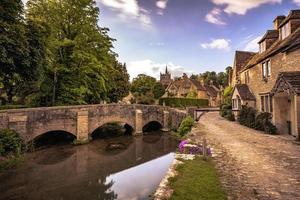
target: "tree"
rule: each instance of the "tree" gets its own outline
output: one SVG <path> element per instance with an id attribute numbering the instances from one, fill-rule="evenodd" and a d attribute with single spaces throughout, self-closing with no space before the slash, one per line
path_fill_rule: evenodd
<path id="1" fill-rule="evenodd" d="M 116 63 L 115 67 L 112 69 L 110 74 L 111 74 L 108 84 L 108 97 L 111 103 L 112 102 L 117 102 L 120 100 L 121 100 L 129 94 L 130 86 L 129 79 L 129 75 L 126 68 L 126 64 L 122 65 L 121 63 Z"/>
<path id="2" fill-rule="evenodd" d="M 56 0 L 52 1 L 38 0 L 29 0 L 28 7 L 27 18 L 43 26 L 50 33 L 46 39 L 46 52 L 47 64 L 43 71 L 43 79 L 40 86 L 43 93 L 39 95 L 48 105 L 50 101 L 52 105 L 97 103 L 108 98 L 108 84 L 110 72 L 114 68 L 116 61 L 116 55 L 112 50 L 113 46 L 112 43 L 114 40 L 108 36 L 108 29 L 99 27 L 98 22 L 99 10 L 94 0 Z"/>
<path id="3" fill-rule="evenodd" d="M 153 89 L 154 98 L 157 99 L 158 99 L 164 95 L 165 93 L 165 89 L 161 83 L 160 82 L 156 82 Z"/>
<path id="4" fill-rule="evenodd" d="M 154 100 L 157 99 L 161 97 L 164 93 L 164 89 L 162 85 L 158 82 L 157 82 L 155 78 L 143 74 L 139 74 L 133 81 L 131 85 L 131 91 L 135 97 L 137 103 L 146 104 L 152 104 L 156 101 Z"/>
<path id="5" fill-rule="evenodd" d="M 16 95 L 17 89 L 21 82 L 30 79 L 33 70 L 31 70 L 29 60 L 29 54 L 28 43 L 25 35 L 26 31 L 25 25 L 23 17 L 23 5 L 21 0 L 2 0 L 0 6 L 0 67 L 0 75 L 7 98 L 8 103 L 12 103 L 14 95 Z"/>

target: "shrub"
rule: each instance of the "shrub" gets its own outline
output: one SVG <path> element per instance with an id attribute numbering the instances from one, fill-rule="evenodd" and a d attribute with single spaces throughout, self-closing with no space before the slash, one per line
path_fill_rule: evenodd
<path id="1" fill-rule="evenodd" d="M 273 125 L 271 121 L 272 117 L 273 116 L 269 113 L 264 112 L 257 114 L 255 121 L 255 129 L 259 130 L 264 131 L 269 134 L 276 134 L 277 130 L 276 126 Z"/>
<path id="2" fill-rule="evenodd" d="M 4 155 L 13 154 L 11 153 L 18 155 L 20 154 L 23 142 L 22 138 L 13 130 L 9 129 L 0 129 L 0 155 Z"/>
<path id="3" fill-rule="evenodd" d="M 220 115 L 230 121 L 235 121 L 235 118 L 233 113 L 232 112 L 232 106 L 229 104 L 224 104 L 220 106 Z"/>
<path id="4" fill-rule="evenodd" d="M 245 106 L 244 107 L 243 105 L 238 114 L 238 122 L 242 125 L 262 131 L 269 134 L 276 134 L 277 130 L 277 128 L 271 123 L 272 115 L 269 113 L 264 112 L 260 113 L 256 113 L 258 112 L 253 108 Z"/>
<path id="5" fill-rule="evenodd" d="M 178 132 L 181 137 L 186 135 L 187 134 L 191 131 L 194 124 L 194 121 L 192 117 L 189 116 L 185 118 L 181 123 L 179 129 L 178 127 Z"/>
<path id="6" fill-rule="evenodd" d="M 238 114 L 237 119 L 237 120 L 240 124 L 251 128 L 255 128 L 255 120 L 257 112 L 254 108 L 245 106 L 242 106 Z"/>
<path id="7" fill-rule="evenodd" d="M 208 105 L 208 101 L 207 99 L 203 99 L 187 98 L 162 98 L 159 100 L 159 104 L 162 105 L 165 103 L 166 106 L 177 107 L 186 107 L 190 106 L 203 107 L 207 107 Z"/>

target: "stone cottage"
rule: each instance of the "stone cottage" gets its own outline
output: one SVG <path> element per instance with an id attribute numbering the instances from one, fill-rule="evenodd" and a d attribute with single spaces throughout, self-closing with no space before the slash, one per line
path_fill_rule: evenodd
<path id="1" fill-rule="evenodd" d="M 211 83 L 210 85 L 207 85 L 202 82 L 192 79 L 188 78 L 187 74 L 183 74 L 183 76 L 179 79 L 171 82 L 166 89 L 166 93 L 165 93 L 164 97 L 171 97 L 184 98 L 191 94 L 193 94 L 194 98 L 203 99 L 208 99 L 210 108 L 211 107 L 216 107 L 220 105 L 221 101 L 221 90 L 217 87 Z"/>
<path id="2" fill-rule="evenodd" d="M 274 30 L 267 30 L 265 34 L 258 43 L 259 47 L 259 52 L 245 52 L 237 51 L 235 55 L 233 69 L 230 79 L 230 83 L 234 90 L 232 100 L 233 110 L 238 111 L 242 105 L 248 105 L 257 109 L 258 111 L 271 113 L 273 122 L 278 129 L 279 133 L 286 134 L 291 134 L 299 139 L 300 127 L 300 38 L 300 10 L 291 10 L 288 16 L 277 16 L 273 22 L 274 26 Z"/>

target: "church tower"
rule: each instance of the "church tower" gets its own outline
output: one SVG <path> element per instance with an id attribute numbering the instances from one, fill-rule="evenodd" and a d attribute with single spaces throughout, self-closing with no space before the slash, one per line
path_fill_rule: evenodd
<path id="1" fill-rule="evenodd" d="M 160 83 L 165 87 L 163 88 L 167 88 L 170 83 L 172 82 L 171 75 L 168 71 L 167 65 L 165 71 L 165 72 L 164 74 L 160 73 Z"/>

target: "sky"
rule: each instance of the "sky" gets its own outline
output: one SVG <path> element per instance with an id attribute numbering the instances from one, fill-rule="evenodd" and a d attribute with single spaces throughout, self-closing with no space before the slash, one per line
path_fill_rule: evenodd
<path id="1" fill-rule="evenodd" d="M 167 64 L 173 76 L 180 76 L 184 71 L 188 74 L 196 74 L 208 71 L 224 71 L 227 66 L 232 66 L 234 53 L 236 50 L 257 51 L 258 47 L 257 43 L 268 29 L 273 29 L 273 21 L 277 15 L 287 15 L 291 9 L 300 9 L 300 0 L 97 0 L 97 5 L 100 9 L 99 25 L 110 29 L 109 35 L 113 38 L 117 40 L 114 44 L 114 51 L 119 55 L 118 60 L 126 63 L 131 79 L 142 73 L 158 78 L 160 73 L 163 72 Z"/>

